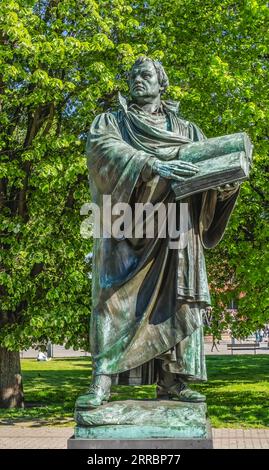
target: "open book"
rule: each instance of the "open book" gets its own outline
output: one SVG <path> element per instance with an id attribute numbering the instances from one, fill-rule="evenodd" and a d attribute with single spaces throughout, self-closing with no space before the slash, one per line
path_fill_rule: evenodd
<path id="1" fill-rule="evenodd" d="M 248 179 L 251 162 L 253 145 L 246 133 L 237 133 L 188 144 L 180 149 L 178 159 L 193 163 L 199 168 L 199 172 L 195 175 L 179 182 L 172 182 L 172 188 L 178 200 L 184 198 L 196 193 L 203 192 L 209 189 L 213 189 L 219 186 L 235 182 L 241 182 Z"/>

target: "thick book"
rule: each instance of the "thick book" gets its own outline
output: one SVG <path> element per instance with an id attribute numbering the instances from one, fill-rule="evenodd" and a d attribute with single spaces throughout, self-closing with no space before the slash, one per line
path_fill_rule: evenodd
<path id="1" fill-rule="evenodd" d="M 173 182 L 172 187 L 177 200 L 182 199 L 191 195 L 211 189 L 217 188 L 219 186 L 236 182 L 242 182 L 248 178 L 250 169 L 253 147 L 249 138 L 246 133 L 238 133 L 197 142 L 184 146 L 179 152 L 179 159 L 193 163 L 199 168 L 199 172 L 193 176 L 179 182 Z"/>

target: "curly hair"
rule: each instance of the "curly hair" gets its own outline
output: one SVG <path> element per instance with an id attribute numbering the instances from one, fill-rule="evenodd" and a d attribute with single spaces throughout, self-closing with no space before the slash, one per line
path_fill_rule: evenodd
<path id="1" fill-rule="evenodd" d="M 161 94 L 163 94 L 166 90 L 169 85 L 169 80 L 167 75 L 161 63 L 150 58 L 145 56 L 140 56 L 135 62 L 132 66 L 129 72 L 129 77 L 134 67 L 138 66 L 146 62 L 148 62 L 152 63 L 156 71 L 161 89 Z"/>

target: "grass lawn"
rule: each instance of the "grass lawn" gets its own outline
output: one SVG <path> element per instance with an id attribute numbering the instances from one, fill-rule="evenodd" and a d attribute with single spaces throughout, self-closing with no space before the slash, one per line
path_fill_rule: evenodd
<path id="1" fill-rule="evenodd" d="M 208 382 L 201 385 L 195 385 L 194 388 L 206 394 L 209 418 L 213 427 L 256 428 L 269 427 L 269 355 L 239 355 L 235 356 L 207 356 Z M 90 381 L 91 365 L 88 357 L 74 358 L 54 359 L 48 362 L 38 362 L 33 359 L 22 359 L 22 365 L 24 384 L 24 391 L 27 402 L 25 410 L 0 410 L 0 423 L 5 424 L 33 421 L 37 424 L 70 425 L 74 424 L 72 420 L 74 403 L 78 395 L 85 392 Z M 113 387 L 112 400 L 132 398 L 136 399 L 155 398 L 155 387 L 151 386 L 138 387 L 134 386 Z"/>

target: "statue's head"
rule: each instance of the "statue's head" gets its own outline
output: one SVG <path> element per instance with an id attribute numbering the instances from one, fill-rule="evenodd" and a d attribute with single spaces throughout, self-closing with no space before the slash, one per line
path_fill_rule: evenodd
<path id="1" fill-rule="evenodd" d="M 164 93 L 167 88 L 169 84 L 168 78 L 161 63 L 153 60 L 147 57 L 140 57 L 133 65 L 129 73 L 129 86 L 130 92 L 132 99 L 136 102 L 143 102 L 143 98 L 148 100 Z"/>

